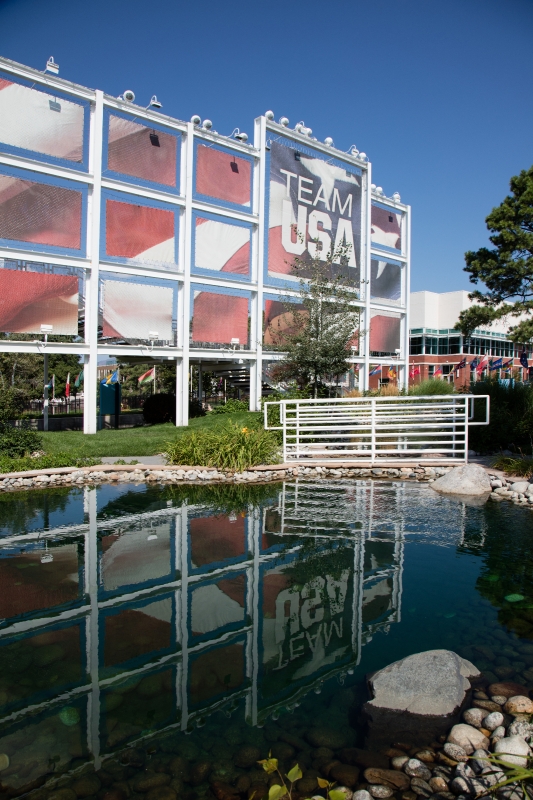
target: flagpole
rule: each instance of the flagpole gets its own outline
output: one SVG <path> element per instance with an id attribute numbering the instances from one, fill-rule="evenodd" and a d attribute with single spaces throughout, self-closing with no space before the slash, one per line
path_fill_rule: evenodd
<path id="1" fill-rule="evenodd" d="M 153 373 L 153 394 L 157 393 L 156 392 L 156 367 L 154 364 Z"/>

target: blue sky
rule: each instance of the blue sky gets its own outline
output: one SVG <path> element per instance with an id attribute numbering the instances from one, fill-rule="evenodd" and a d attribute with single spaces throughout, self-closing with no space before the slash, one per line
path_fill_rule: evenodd
<path id="1" fill-rule="evenodd" d="M 163 103 L 163 112 L 185 120 L 195 113 L 213 120 L 215 130 L 228 135 L 236 126 L 252 135 L 254 117 L 271 108 L 277 117 L 288 116 L 292 125 L 303 119 L 320 140 L 332 135 L 336 146 L 346 151 L 354 142 L 373 162 L 373 179 L 389 196 L 396 191 L 413 207 L 412 290 L 446 291 L 471 287 L 463 270 L 463 252 L 486 244 L 485 215 L 506 196 L 510 176 L 533 164 L 533 0 L 405 0 L 393 3 L 382 0 L 279 0 L 244 2 L 161 0 L 0 0 L 0 55 L 42 70 L 50 54 L 60 65 L 61 77 L 116 95 L 131 87 L 139 102 L 146 105 L 154 92 Z"/>

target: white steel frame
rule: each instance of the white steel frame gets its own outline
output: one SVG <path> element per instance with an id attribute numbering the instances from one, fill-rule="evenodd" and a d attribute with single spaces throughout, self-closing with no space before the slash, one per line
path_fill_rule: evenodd
<path id="1" fill-rule="evenodd" d="M 84 366 L 84 433 L 96 433 L 97 361 L 99 356 L 147 356 L 148 346 L 98 343 L 98 278 L 101 270 L 134 276 L 162 278 L 178 286 L 178 339 L 176 347 L 153 346 L 148 353 L 155 358 L 176 361 L 176 425 L 188 424 L 189 370 L 191 361 L 242 360 L 250 366 L 250 410 L 260 410 L 263 363 L 280 359 L 280 354 L 263 349 L 263 291 L 283 297 L 291 291 L 264 284 L 265 244 L 268 234 L 268 210 L 266 201 L 269 177 L 266 173 L 268 135 L 280 135 L 307 149 L 311 148 L 326 160 L 333 158 L 359 168 L 362 174 L 363 212 L 361 259 L 361 340 L 359 356 L 348 360 L 360 367 L 359 386 L 367 390 L 370 363 L 397 366 L 400 386 L 406 386 L 408 367 L 408 317 L 410 238 L 410 207 L 371 190 L 371 164 L 260 116 L 254 122 L 254 146 L 175 119 L 157 111 L 132 104 L 5 59 L 0 59 L 0 68 L 47 91 L 59 90 L 90 102 L 89 151 L 89 170 L 84 172 L 26 157 L 0 152 L 0 164 L 39 172 L 44 175 L 85 183 L 89 191 L 86 250 L 86 258 L 41 252 L 18 247 L 0 247 L 0 258 L 83 268 L 86 279 L 85 341 L 78 343 L 47 343 L 47 353 L 77 353 Z M 192 280 L 208 285 L 248 290 L 251 294 L 251 319 L 250 346 L 238 350 L 238 356 L 229 348 L 194 348 L 189 342 L 192 224 L 194 210 L 214 212 L 218 215 L 252 223 L 251 272 L 249 281 L 234 281 L 229 273 L 221 273 L 220 277 L 193 275 Z M 178 249 L 179 261 L 175 273 L 144 265 L 116 264 L 100 256 L 100 210 L 102 190 L 112 190 L 173 205 L 180 210 Z M 103 125 L 106 108 L 134 114 L 140 122 L 161 124 L 181 134 L 180 188 L 178 194 L 132 184 L 125 175 L 123 180 L 102 175 Z M 195 199 L 193 193 L 194 150 L 198 141 L 222 146 L 253 160 L 253 187 L 250 213 Z M 404 262 L 401 306 L 388 306 L 371 302 L 368 288 L 371 254 Z M 399 358 L 371 358 L 368 331 L 373 308 L 399 313 L 401 320 L 401 352 Z M 371 206 L 373 200 L 402 215 L 402 254 L 393 254 L 371 244 L 370 224 Z M 42 354 L 44 343 L 0 340 L 0 351 Z"/>
<path id="2" fill-rule="evenodd" d="M 283 431 L 283 463 L 298 462 L 308 464 L 326 461 L 389 463 L 408 459 L 420 462 L 468 462 L 468 429 L 470 425 L 489 425 L 490 397 L 486 395 L 444 395 L 440 396 L 398 396 L 272 401 L 264 403 L 264 428 Z M 474 421 L 474 400 L 485 401 L 485 417 L 484 421 Z M 269 425 L 269 409 L 275 405 L 279 410 L 280 425 Z"/>

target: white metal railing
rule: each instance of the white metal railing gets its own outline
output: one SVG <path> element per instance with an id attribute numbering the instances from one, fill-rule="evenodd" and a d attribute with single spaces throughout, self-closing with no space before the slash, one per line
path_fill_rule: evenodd
<path id="1" fill-rule="evenodd" d="M 264 404 L 264 428 L 283 431 L 283 458 L 286 463 L 303 461 L 309 464 L 333 459 L 346 462 L 366 461 L 384 463 L 401 459 L 415 460 L 419 462 L 440 461 L 468 462 L 468 425 L 485 425 L 489 424 L 490 400 L 489 395 L 444 395 L 440 396 L 411 396 L 292 400 L 271 401 Z M 474 421 L 474 401 L 484 402 L 485 415 L 481 421 Z M 279 423 L 272 421 L 273 407 L 279 407 Z"/>

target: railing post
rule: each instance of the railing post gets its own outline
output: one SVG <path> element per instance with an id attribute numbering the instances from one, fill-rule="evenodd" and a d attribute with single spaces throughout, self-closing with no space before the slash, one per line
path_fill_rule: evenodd
<path id="1" fill-rule="evenodd" d="M 371 398 L 371 462 L 374 463 L 376 456 L 376 398 Z"/>
<path id="2" fill-rule="evenodd" d="M 468 462 L 468 451 L 469 443 L 468 445 L 469 419 L 468 407 L 469 405 L 469 398 L 465 396 L 464 401 L 464 446 L 465 450 L 464 455 L 465 464 L 469 463 Z M 473 404 L 472 406 L 472 413 L 473 411 Z"/>
<path id="3" fill-rule="evenodd" d="M 287 464 L 287 444 L 286 411 L 286 406 L 284 401 L 280 401 L 280 419 L 283 429 L 283 462 Z"/>

